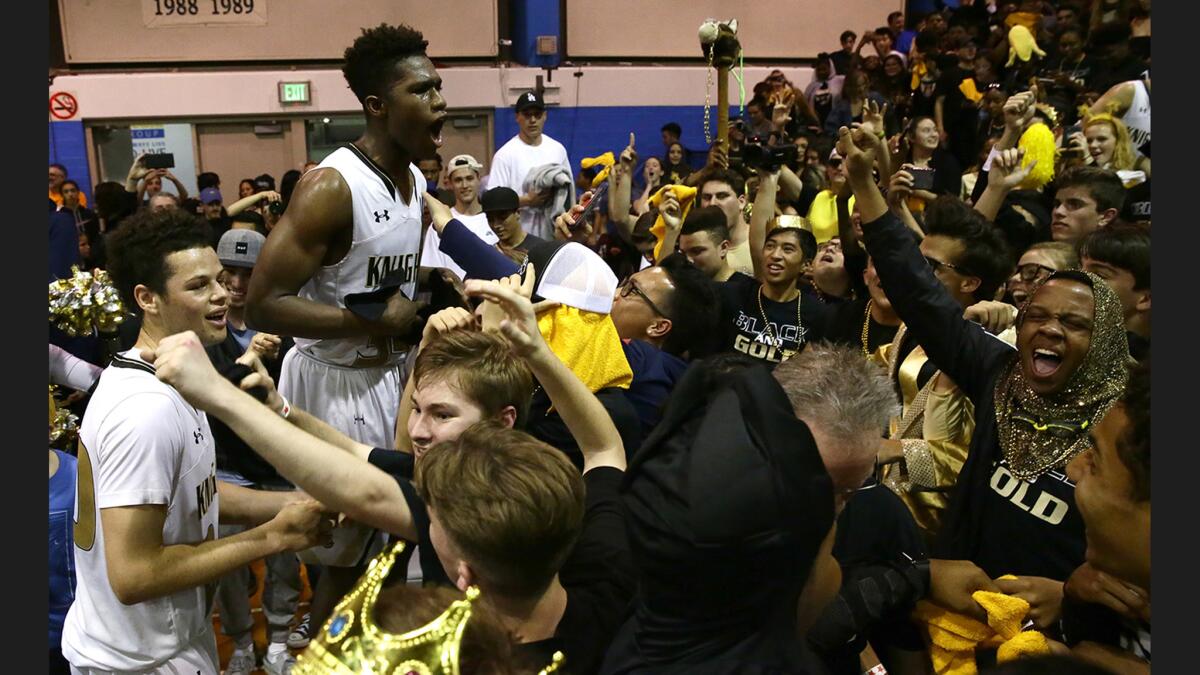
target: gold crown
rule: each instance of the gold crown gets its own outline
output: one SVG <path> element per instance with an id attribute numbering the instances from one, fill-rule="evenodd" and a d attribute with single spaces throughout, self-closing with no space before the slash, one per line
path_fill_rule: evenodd
<path id="1" fill-rule="evenodd" d="M 405 548 L 405 542 L 401 541 L 371 561 L 367 571 L 353 590 L 342 599 L 327 622 L 305 651 L 300 654 L 292 672 L 296 675 L 459 675 L 459 652 L 464 633 L 480 591 L 475 587 L 467 588 L 465 600 L 456 601 L 439 616 L 427 625 L 402 634 L 389 633 L 376 624 L 373 618 L 375 604 L 396 558 Z M 552 664 L 538 675 L 546 675 L 557 670 L 564 660 L 561 653 L 556 653 Z"/>

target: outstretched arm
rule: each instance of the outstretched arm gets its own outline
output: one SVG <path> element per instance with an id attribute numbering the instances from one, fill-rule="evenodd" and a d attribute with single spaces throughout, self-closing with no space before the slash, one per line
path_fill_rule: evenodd
<path id="1" fill-rule="evenodd" d="M 226 212 L 231 216 L 236 215 L 256 205 L 262 201 L 281 201 L 282 197 L 279 193 L 270 191 L 256 193 L 235 202 L 227 207 Z"/>
<path id="2" fill-rule="evenodd" d="M 765 279 L 765 265 L 763 259 L 763 248 L 766 242 L 767 228 L 775 213 L 775 202 L 778 189 L 779 177 L 779 172 L 759 171 L 760 180 L 751 215 L 749 242 L 755 276 L 760 280 Z"/>
<path id="3" fill-rule="evenodd" d="M 189 544 L 163 545 L 162 534 L 168 510 L 164 504 L 149 504 L 100 509 L 100 519 L 105 538 L 105 560 L 111 586 L 118 600 L 127 605 L 143 602 L 214 581 L 234 570 L 265 556 L 288 551 L 299 551 L 326 541 L 332 525 L 322 513 L 321 505 L 310 501 L 289 503 L 268 524 L 230 536 Z"/>
<path id="4" fill-rule="evenodd" d="M 891 213 L 871 174 L 874 157 L 880 146 L 861 133 L 843 127 L 840 132 L 839 151 L 846 158 L 847 174 L 862 216 L 865 243 L 888 298 L 912 334 L 934 362 L 974 401 L 983 393 L 998 361 L 1011 355 L 1013 348 L 988 334 L 974 322 L 963 318 L 963 309 L 936 278 L 915 242 L 906 234 L 904 225 Z"/>
<path id="5" fill-rule="evenodd" d="M 181 202 L 188 198 L 188 192 L 182 183 L 174 174 L 169 171 L 164 171 L 163 176 L 172 182 L 176 188 L 178 197 Z"/>
<path id="6" fill-rule="evenodd" d="M 675 252 L 677 240 L 682 226 L 681 207 L 673 191 L 667 191 L 660 210 L 666 229 L 663 241 L 659 247 L 656 262 L 660 262 L 667 257 Z"/>
<path id="7" fill-rule="evenodd" d="M 227 425 L 286 478 L 326 506 L 343 513 L 355 520 L 415 541 L 416 533 L 406 499 L 394 479 L 365 461 L 298 428 L 219 375 L 212 366 L 194 333 L 189 332 L 166 337 L 152 354 L 145 355 L 156 365 L 156 376 L 172 386 L 192 404 L 218 418 Z M 270 379 L 256 361 L 256 372 L 241 383 L 244 388 L 263 386 L 269 390 L 268 403 L 277 408 L 283 406 Z"/>
<path id="8" fill-rule="evenodd" d="M 628 146 L 622 151 L 617 164 L 613 166 L 610 172 L 609 213 L 610 220 L 617 225 L 618 231 L 624 240 L 631 241 L 633 232 L 634 222 L 630 214 L 632 183 L 632 175 L 637 162 L 638 156 L 635 149 L 635 135 L 631 132 Z"/>

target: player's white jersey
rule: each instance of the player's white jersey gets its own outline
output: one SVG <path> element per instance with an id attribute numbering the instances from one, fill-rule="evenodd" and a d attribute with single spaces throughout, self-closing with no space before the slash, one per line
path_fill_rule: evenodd
<path id="1" fill-rule="evenodd" d="M 337 264 L 322 267 L 299 291 L 299 296 L 323 304 L 345 308 L 345 296 L 377 289 L 383 277 L 394 270 L 403 270 L 404 282 L 400 289 L 409 299 L 415 299 L 420 256 L 423 202 L 426 180 L 414 164 L 409 167 L 415 189 L 407 204 L 402 200 L 398 188 L 385 171 L 354 145 L 347 144 L 329 155 L 318 167 L 336 169 L 350 188 L 353 202 L 353 233 L 351 249 Z M 400 361 L 405 354 L 385 339 L 365 337 L 315 340 L 296 337 L 295 342 L 298 349 L 315 359 L 329 364 L 353 367 L 376 367 L 392 365 Z"/>
<path id="2" fill-rule="evenodd" d="M 133 605 L 122 605 L 110 586 L 106 556 L 106 543 L 100 516 L 100 509 L 142 505 L 164 505 L 168 510 L 162 533 L 163 545 L 192 544 L 217 537 L 218 503 L 214 444 L 206 415 L 186 402 L 179 393 L 156 378 L 153 370 L 135 349 L 117 356 L 103 373 L 81 424 L 74 530 L 77 583 L 76 598 L 67 615 L 62 638 L 63 655 L 76 668 L 115 671 L 140 671 L 158 667 L 187 651 L 216 651 L 210 615 L 216 584 L 192 588 Z"/>

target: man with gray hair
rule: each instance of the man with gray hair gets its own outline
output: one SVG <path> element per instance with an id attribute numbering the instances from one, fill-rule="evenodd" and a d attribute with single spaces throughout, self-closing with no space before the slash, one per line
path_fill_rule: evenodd
<path id="1" fill-rule="evenodd" d="M 754 666 L 765 671 L 804 672 L 814 658 L 800 638 L 840 588 L 841 571 L 832 554 L 837 513 L 872 474 L 878 437 L 897 407 L 885 374 L 852 349 L 816 343 L 771 371 L 741 355 L 722 355 L 694 365 L 678 383 L 663 418 L 629 466 L 624 491 L 630 540 L 641 583 L 632 616 L 617 635 L 602 672 L 621 673 L 669 665 L 681 672 L 745 672 Z"/>

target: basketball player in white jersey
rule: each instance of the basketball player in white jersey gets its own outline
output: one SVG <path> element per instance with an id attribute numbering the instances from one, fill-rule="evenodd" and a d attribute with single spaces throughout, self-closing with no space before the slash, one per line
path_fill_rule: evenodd
<path id="1" fill-rule="evenodd" d="M 441 79 L 425 53 L 427 43 L 419 32 L 408 27 L 383 25 L 365 31 L 345 53 L 344 75 L 363 107 L 367 128 L 360 138 L 336 151 L 298 181 L 288 208 L 263 247 L 247 294 L 247 322 L 256 329 L 295 337 L 296 346 L 284 359 L 278 390 L 297 406 L 363 444 L 392 449 L 402 386 L 402 363 L 409 346 L 398 336 L 421 334 L 416 301 L 425 179 L 414 162 L 437 153 L 446 116 Z M 348 590 L 378 542 L 367 527 L 340 528 L 333 548 L 314 551 L 310 557 L 327 565 L 314 594 L 310 625 L 319 629 L 338 598 Z M 391 294 L 380 316 L 366 317 L 347 308 L 346 296 L 378 290 L 387 274 L 399 274 L 399 292 Z"/>
<path id="2" fill-rule="evenodd" d="M 156 378 L 152 354 L 182 331 L 210 346 L 224 340 L 228 294 L 217 279 L 222 270 L 205 225 L 182 210 L 143 211 L 126 222 L 109 241 L 109 270 L 126 304 L 143 314 L 143 323 L 134 348 L 117 356 L 101 376 L 80 429 L 74 538 L 77 575 L 76 597 L 65 619 L 62 647 L 73 673 L 92 675 L 122 672 L 189 675 L 218 672 L 217 650 L 210 615 L 217 581 L 224 575 L 266 555 L 309 548 L 326 538 L 327 524 L 316 501 L 298 501 L 294 493 L 258 492 L 216 480 L 214 446 L 206 415 Z M 267 523 L 234 536 L 217 539 L 219 522 Z"/>
<path id="3" fill-rule="evenodd" d="M 1151 138 L 1151 81 L 1148 69 L 1140 79 L 1127 81 L 1113 86 L 1099 98 L 1091 108 L 1093 114 L 1110 113 L 1121 119 L 1128 129 L 1132 145 L 1139 156 L 1146 156 Z"/>

